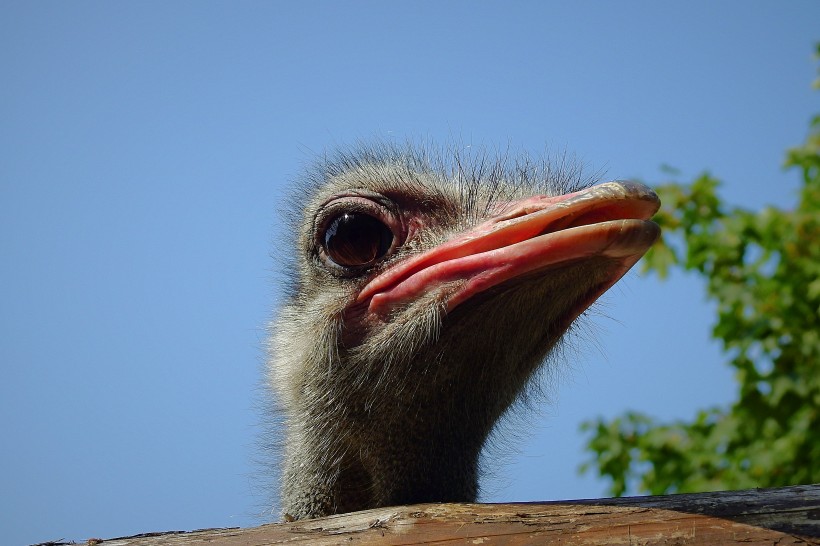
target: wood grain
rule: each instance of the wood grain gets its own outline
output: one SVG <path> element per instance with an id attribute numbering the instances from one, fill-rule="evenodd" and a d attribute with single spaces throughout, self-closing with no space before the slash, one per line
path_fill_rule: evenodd
<path id="1" fill-rule="evenodd" d="M 624 545 L 714 545 L 733 544 L 756 545 L 820 545 L 820 488 L 820 484 L 769 489 L 561 502 L 493 504 L 430 504 L 382 508 L 310 520 L 265 525 L 246 529 L 214 529 L 189 532 L 158 533 L 96 542 L 105 546 L 257 546 L 283 544 L 292 545 L 439 545 L 446 544 L 505 545 L 527 545 L 536 544 L 569 546 L 601 544 Z"/>

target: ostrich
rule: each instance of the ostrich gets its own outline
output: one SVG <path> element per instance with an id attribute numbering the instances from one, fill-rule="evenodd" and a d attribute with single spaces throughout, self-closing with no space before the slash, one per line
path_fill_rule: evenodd
<path id="1" fill-rule="evenodd" d="M 659 226 L 647 220 L 659 209 L 659 198 L 645 186 L 630 182 L 610 182 L 593 186 L 581 177 L 579 169 L 522 159 L 452 156 L 411 147 L 380 145 L 343 152 L 321 162 L 307 173 L 294 202 L 292 222 L 295 254 L 288 265 L 291 276 L 285 300 L 271 326 L 269 378 L 285 422 L 280 500 L 288 521 L 383 506 L 427 502 L 472 502 L 478 495 L 478 457 L 492 429 L 520 395 L 572 323 L 635 264 L 659 236 Z"/>

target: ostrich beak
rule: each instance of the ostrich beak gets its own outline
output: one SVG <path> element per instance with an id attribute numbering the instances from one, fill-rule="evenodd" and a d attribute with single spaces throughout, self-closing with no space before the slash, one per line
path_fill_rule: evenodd
<path id="1" fill-rule="evenodd" d="M 608 281 L 597 289 L 573 314 L 577 316 L 630 269 L 659 237 L 660 228 L 648 219 L 659 209 L 660 202 L 656 194 L 646 186 L 633 182 L 608 182 L 577 192 L 555 197 L 537 196 L 504 204 L 496 216 L 430 250 L 397 265 L 373 279 L 360 292 L 356 303 L 365 306 L 370 314 L 385 317 L 394 308 L 405 305 L 427 293 L 438 290 L 448 312 L 473 296 L 505 282 L 530 274 L 536 274 L 574 262 L 596 257 L 608 258 L 611 263 Z"/>

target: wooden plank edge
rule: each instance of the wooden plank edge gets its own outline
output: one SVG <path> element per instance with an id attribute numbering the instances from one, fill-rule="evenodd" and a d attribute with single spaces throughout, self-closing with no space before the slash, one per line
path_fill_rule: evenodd
<path id="1" fill-rule="evenodd" d="M 93 538 L 84 544 L 90 546 L 193 546 L 197 545 L 228 546 L 366 544 L 403 546 L 427 544 L 560 544 L 564 546 L 599 544 L 653 545 L 659 544 L 704 545 L 725 544 L 764 545 L 820 545 L 820 484 L 776 488 L 689 494 L 531 503 L 478 504 L 427 504 L 381 508 L 289 523 L 268 524 L 251 528 L 210 529 L 187 532 L 153 533 L 102 540 Z"/>

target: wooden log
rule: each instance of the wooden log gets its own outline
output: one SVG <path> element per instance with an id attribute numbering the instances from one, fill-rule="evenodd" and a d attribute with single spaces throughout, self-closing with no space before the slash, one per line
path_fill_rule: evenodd
<path id="1" fill-rule="evenodd" d="M 245 529 L 218 529 L 145 535 L 87 543 L 108 546 L 190 546 L 206 544 L 214 546 L 311 545 L 363 544 L 372 545 L 422 545 L 445 544 L 506 545 L 582 545 L 605 544 L 640 545 L 807 545 L 820 545 L 820 484 L 769 489 L 560 502 L 492 504 L 429 504 L 382 508 L 309 520 L 267 525 Z"/>

